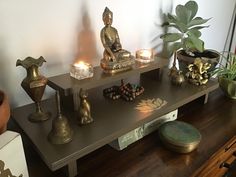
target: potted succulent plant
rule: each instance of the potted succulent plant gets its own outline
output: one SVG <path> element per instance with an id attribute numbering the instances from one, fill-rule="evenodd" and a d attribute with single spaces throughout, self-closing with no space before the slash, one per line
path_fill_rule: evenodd
<path id="1" fill-rule="evenodd" d="M 236 99 L 236 54 L 231 52 L 223 52 L 221 56 L 222 56 L 221 64 L 220 62 L 220 67 L 215 69 L 212 73 L 212 75 L 213 75 L 217 74 L 220 87 L 223 91 L 229 98 Z"/>
<path id="2" fill-rule="evenodd" d="M 0 134 L 1 134 L 6 130 L 8 119 L 9 121 L 10 113 L 10 108 L 7 95 L 2 91 L 0 89 Z"/>
<path id="3" fill-rule="evenodd" d="M 170 53 L 177 52 L 177 58 L 179 62 L 180 70 L 186 71 L 185 70 L 188 64 L 193 63 L 196 57 L 201 58 L 205 60 L 212 65 L 213 69 L 219 61 L 219 53 L 215 51 L 211 50 L 205 50 L 204 45 L 204 41 L 200 40 L 201 34 L 200 30 L 210 26 L 203 25 L 210 19 L 204 19 L 200 17 L 196 17 L 198 10 L 198 4 L 194 1 L 189 1 L 184 5 L 177 5 L 175 9 L 175 15 L 169 14 L 165 15 L 165 21 L 162 26 L 168 28 L 174 28 L 176 31 L 164 33 L 161 37 L 164 43 L 170 43 L 168 49 Z"/>

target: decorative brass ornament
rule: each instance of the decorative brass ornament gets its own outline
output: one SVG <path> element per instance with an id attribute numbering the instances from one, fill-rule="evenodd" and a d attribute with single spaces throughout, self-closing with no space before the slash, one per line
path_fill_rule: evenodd
<path id="1" fill-rule="evenodd" d="M 170 68 L 169 75 L 171 79 L 172 84 L 176 85 L 180 85 L 185 81 L 184 74 L 183 76 L 182 71 L 179 71 L 176 66 L 176 53 L 175 51 L 174 56 L 173 66 Z"/>
<path id="2" fill-rule="evenodd" d="M 16 66 L 20 66 L 24 67 L 27 71 L 27 75 L 24 79 L 21 84 L 22 87 L 35 103 L 36 105 L 36 112 L 29 115 L 28 119 L 33 122 L 39 122 L 44 121 L 50 118 L 50 113 L 48 112 L 43 112 L 40 104 L 42 96 L 43 96 L 44 92 L 47 82 L 47 78 L 39 74 L 38 67 L 42 66 L 43 62 L 46 62 L 44 58 L 42 56 L 37 59 L 31 58 L 33 57 L 28 57 L 23 60 L 19 60 L 19 58 L 16 63 Z"/>
<path id="3" fill-rule="evenodd" d="M 195 85 L 203 85 L 207 83 L 209 77 L 207 72 L 208 70 L 211 66 L 212 65 L 208 63 L 204 63 L 201 59 L 202 58 L 196 58 L 193 64 L 188 65 L 188 72 L 186 73 L 186 77 L 187 77 L 189 82 Z"/>
<path id="4" fill-rule="evenodd" d="M 183 76 L 182 71 L 177 71 L 176 74 L 171 77 L 171 82 L 175 85 L 180 85 L 185 81 L 184 74 Z"/>
<path id="5" fill-rule="evenodd" d="M 177 74 L 178 70 L 176 66 L 176 51 L 174 54 L 174 59 L 172 67 L 170 69 L 168 74 L 171 78 Z"/>
<path id="6" fill-rule="evenodd" d="M 141 100 L 140 104 L 139 102 L 138 105 L 134 108 L 136 109 L 140 111 L 140 112 L 147 113 L 157 110 L 161 108 L 167 104 L 167 101 L 165 100 L 163 100 L 159 98 L 152 98 L 154 99 Z"/>
<path id="7" fill-rule="evenodd" d="M 53 144 L 63 144 L 67 143 L 71 141 L 73 137 L 73 131 L 69 124 L 68 119 L 61 113 L 60 98 L 59 91 L 56 91 L 56 99 L 57 111 L 57 115 L 52 122 L 52 129 L 50 132 L 48 136 L 48 140 Z"/>
<path id="8" fill-rule="evenodd" d="M 110 25 L 112 25 L 113 17 L 113 13 L 106 7 L 103 13 L 103 20 L 105 27 L 101 30 L 100 37 L 104 48 L 103 59 L 102 58 L 100 64 L 105 73 L 115 73 L 126 70 L 131 69 L 133 64 L 134 64 L 134 58 L 129 51 L 122 49 L 122 47 L 118 33 L 118 32 L 115 28 Z"/>
<path id="9" fill-rule="evenodd" d="M 13 176 L 11 170 L 9 168 L 5 169 L 3 168 L 5 168 L 5 164 L 4 161 L 0 160 L 0 177 L 18 177 L 14 175 Z M 22 173 L 21 175 L 17 176 L 19 177 L 23 177 Z"/>
<path id="10" fill-rule="evenodd" d="M 90 104 L 87 99 L 88 97 L 88 93 L 84 90 L 81 87 L 79 94 L 80 99 L 79 114 L 79 124 L 82 125 L 88 124 L 93 122 L 93 119 L 91 115 Z"/>

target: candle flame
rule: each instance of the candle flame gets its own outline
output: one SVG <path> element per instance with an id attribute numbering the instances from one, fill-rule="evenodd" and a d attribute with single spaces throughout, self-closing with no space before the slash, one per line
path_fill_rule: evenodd
<path id="1" fill-rule="evenodd" d="M 142 57 L 149 58 L 150 59 L 152 55 L 152 52 L 151 51 L 146 49 L 147 50 L 141 50 L 140 53 L 141 58 Z"/>
<path id="2" fill-rule="evenodd" d="M 87 69 L 89 66 L 89 64 L 82 61 L 78 61 L 80 62 L 77 62 L 73 64 L 76 68 Z"/>

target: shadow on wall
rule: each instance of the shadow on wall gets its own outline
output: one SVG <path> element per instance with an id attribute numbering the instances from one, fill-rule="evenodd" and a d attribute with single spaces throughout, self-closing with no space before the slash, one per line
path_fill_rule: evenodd
<path id="1" fill-rule="evenodd" d="M 46 62 L 40 69 L 40 73 L 45 76 L 52 76 L 65 73 L 66 69 L 63 68 L 64 65 L 63 64 L 62 60 L 60 60 L 61 56 L 57 53 L 53 53 L 50 51 L 56 51 L 56 48 L 55 50 L 51 48 L 50 47 L 48 51 L 44 51 L 44 53 L 45 53 L 43 57 L 45 58 Z M 47 75 L 43 74 L 46 73 L 47 73 Z"/>
<path id="2" fill-rule="evenodd" d="M 95 66 L 96 65 L 99 63 L 98 58 L 98 54 L 96 44 L 95 34 L 91 27 L 91 22 L 89 14 L 86 5 L 82 5 L 82 22 L 81 26 L 82 28 L 80 32 L 78 34 L 78 44 L 76 53 L 76 57 L 74 62 L 81 61 L 81 60 L 86 62 L 90 63 Z"/>
<path id="3" fill-rule="evenodd" d="M 7 95 L 9 99 L 11 109 L 17 106 L 18 105 L 17 100 L 17 99 L 21 100 L 26 97 L 26 102 L 27 102 L 31 99 L 27 98 L 27 94 L 25 93 L 24 92 L 20 85 L 25 73 L 23 72 L 19 73 L 17 72 L 16 63 L 16 59 L 12 58 L 12 56 L 8 55 L 9 51 L 6 41 L 7 40 L 3 37 L 0 37 L 0 42 L 1 40 L 0 47 L 0 90 L 3 90 Z"/>
<path id="4" fill-rule="evenodd" d="M 5 54 L 4 49 L 5 47 L 3 46 L 4 44 L 3 40 L 1 40 L 0 47 L 0 90 L 3 90 L 4 92 L 10 89 L 10 85 L 9 84 L 5 78 L 9 78 L 6 76 L 9 76 L 10 73 L 9 73 L 7 65 L 8 62 L 7 57 Z"/>
<path id="5" fill-rule="evenodd" d="M 159 48 L 161 48 L 161 52 L 156 55 L 159 56 L 167 58 L 170 58 L 171 56 L 171 55 L 168 50 L 168 44 L 163 42 L 164 41 L 159 42 L 160 40 L 160 36 L 163 34 L 167 33 L 167 27 L 162 27 L 162 25 L 166 20 L 166 15 L 167 13 L 171 13 L 173 9 L 173 0 L 171 0 L 171 1 L 167 8 L 165 10 L 163 6 L 165 3 L 164 1 L 164 4 L 162 0 L 161 4 L 162 8 L 159 9 L 159 13 L 158 13 L 156 18 L 157 20 L 159 16 L 160 17 L 160 21 L 156 22 L 154 22 L 155 28 L 156 26 L 157 31 L 161 30 L 163 32 L 160 34 L 156 34 L 151 41 L 151 43 L 153 46 L 152 48 L 156 51 L 158 51 Z"/>

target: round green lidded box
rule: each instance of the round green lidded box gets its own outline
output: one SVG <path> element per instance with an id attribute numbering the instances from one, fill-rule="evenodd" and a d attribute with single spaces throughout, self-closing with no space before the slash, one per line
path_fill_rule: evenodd
<path id="1" fill-rule="evenodd" d="M 161 125 L 159 129 L 159 135 L 161 140 L 166 147 L 171 150 L 180 153 L 188 153 L 192 151 L 197 147 L 201 140 L 201 135 L 200 133 L 196 128 L 189 124 L 181 121 L 170 121 Z"/>

